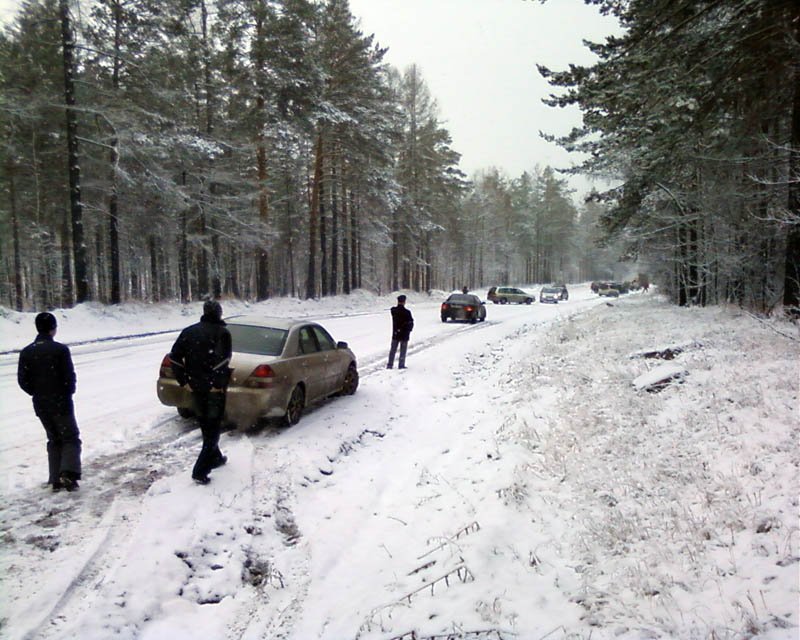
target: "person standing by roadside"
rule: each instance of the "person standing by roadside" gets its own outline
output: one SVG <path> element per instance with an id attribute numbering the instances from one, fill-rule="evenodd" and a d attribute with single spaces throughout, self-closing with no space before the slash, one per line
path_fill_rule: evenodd
<path id="1" fill-rule="evenodd" d="M 38 334 L 35 340 L 21 351 L 18 366 L 18 382 L 23 391 L 32 396 L 33 407 L 46 432 L 49 473 L 48 482 L 54 492 L 64 488 L 68 491 L 78 490 L 81 477 L 81 450 L 82 444 L 74 413 L 73 396 L 76 389 L 76 377 L 69 348 L 65 345 L 54 340 L 57 329 L 57 320 L 51 313 L 43 312 L 36 315 L 35 324 Z"/>
<path id="2" fill-rule="evenodd" d="M 208 474 L 214 469 L 227 463 L 227 457 L 222 454 L 219 448 L 220 431 L 225 408 L 225 398 L 231 372 L 229 365 L 232 353 L 231 336 L 222 317 L 222 308 L 218 301 L 209 300 L 204 303 L 203 314 L 199 322 L 184 329 L 173 346 L 170 355 L 172 369 L 180 386 L 188 384 L 192 392 L 194 410 L 200 424 L 203 441 L 202 447 L 192 472 L 192 479 L 199 484 L 208 484 L 210 480 Z"/>
<path id="3" fill-rule="evenodd" d="M 399 350 L 398 368 L 405 369 L 405 362 L 408 344 L 414 324 L 411 312 L 405 307 L 406 299 L 406 295 L 401 295 L 397 297 L 397 306 L 391 308 L 391 312 L 393 328 L 391 346 L 387 366 L 388 369 L 392 369 L 394 364 L 395 355 L 399 345 Z"/>

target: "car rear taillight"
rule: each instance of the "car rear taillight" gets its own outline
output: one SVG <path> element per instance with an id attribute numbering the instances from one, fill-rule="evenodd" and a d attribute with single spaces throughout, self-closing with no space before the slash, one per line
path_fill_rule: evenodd
<path id="1" fill-rule="evenodd" d="M 261 364 L 255 368 L 246 381 L 245 381 L 244 386 L 255 388 L 265 388 L 271 386 L 275 377 L 275 372 L 269 365 Z"/>
<path id="2" fill-rule="evenodd" d="M 175 377 L 171 366 L 171 361 L 169 353 L 164 356 L 161 363 L 159 374 L 160 377 L 173 378 Z"/>
<path id="3" fill-rule="evenodd" d="M 470 306 L 466 306 L 465 309 L 466 312 L 472 312 L 474 309 L 474 307 Z"/>
<path id="4" fill-rule="evenodd" d="M 442 311 L 448 310 L 449 308 L 449 304 L 447 303 L 442 303 L 441 308 Z"/>

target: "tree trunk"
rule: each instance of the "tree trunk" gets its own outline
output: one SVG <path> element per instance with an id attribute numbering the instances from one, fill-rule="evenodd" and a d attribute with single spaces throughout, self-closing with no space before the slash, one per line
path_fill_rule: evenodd
<path id="1" fill-rule="evenodd" d="M 795 77 L 791 124 L 791 142 L 789 146 L 789 174 L 788 197 L 788 212 L 796 224 L 790 224 L 787 234 L 786 247 L 783 305 L 786 312 L 796 316 L 800 315 L 800 63 L 795 58 Z M 800 40 L 800 19 L 795 19 L 795 44 Z"/>
<path id="2" fill-rule="evenodd" d="M 221 260 L 219 242 L 219 237 L 217 234 L 213 234 L 211 238 L 212 249 L 211 282 L 211 292 L 214 299 L 219 299 L 222 294 L 221 267 Z"/>
<path id="3" fill-rule="evenodd" d="M 134 247 L 131 247 L 129 252 L 130 278 L 130 296 L 135 300 L 141 300 L 141 289 L 140 266 Z"/>
<path id="4" fill-rule="evenodd" d="M 351 290 L 361 288 L 361 270 L 360 249 L 361 245 L 358 233 L 358 210 L 354 191 L 352 188 L 349 193 L 350 203 L 350 227 L 351 249 Z"/>
<path id="5" fill-rule="evenodd" d="M 110 160 L 111 164 L 110 181 L 111 179 L 109 203 L 109 235 L 110 271 L 110 304 L 117 304 L 121 303 L 121 273 L 119 239 L 118 200 L 117 184 L 118 142 L 116 136 L 111 143 L 111 155 Z"/>
<path id="6" fill-rule="evenodd" d="M 78 138 L 77 131 L 77 118 L 74 83 L 74 49 L 75 45 L 70 18 L 68 0 L 59 0 L 63 56 L 67 135 L 70 204 L 72 235 L 72 242 L 76 291 L 76 302 L 79 304 L 87 301 L 89 297 L 86 252 L 83 229 Z"/>
<path id="7" fill-rule="evenodd" d="M 71 307 L 73 304 L 71 252 L 70 252 L 68 216 L 65 214 L 63 221 L 61 232 L 61 295 L 60 306 L 65 307 Z"/>
<path id="8" fill-rule="evenodd" d="M 339 226 L 337 164 L 338 158 L 340 155 L 340 149 L 337 149 L 336 155 L 331 158 L 331 182 L 330 186 L 331 198 L 331 261 L 329 291 L 329 295 L 336 295 L 338 290 L 338 269 L 339 247 Z"/>
<path id="9" fill-rule="evenodd" d="M 201 205 L 199 221 L 200 231 L 200 242 L 197 256 L 198 262 L 198 290 L 200 296 L 208 296 L 210 292 L 209 281 L 209 270 L 208 251 L 205 244 L 207 232 L 206 215 L 203 203 Z"/>
<path id="10" fill-rule="evenodd" d="M 256 103 L 257 125 L 258 129 L 256 139 L 259 219 L 261 223 L 264 235 L 257 259 L 257 299 L 262 300 L 269 298 L 270 282 L 269 263 L 267 249 L 267 232 L 269 219 L 269 204 L 267 188 L 267 156 L 265 134 L 266 125 L 264 115 L 266 103 L 261 77 L 266 67 L 264 37 L 264 19 L 260 14 L 256 19 L 255 47 L 257 52 L 256 57 L 256 67 L 258 75 L 258 82 Z"/>
<path id="11" fill-rule="evenodd" d="M 239 253 L 235 245 L 231 243 L 230 250 L 230 263 L 231 267 L 229 271 L 229 290 L 235 298 L 241 298 L 241 293 L 239 267 Z"/>
<path id="12" fill-rule="evenodd" d="M 322 180 L 322 164 L 323 144 L 321 131 L 317 139 L 315 153 L 314 176 L 313 174 L 309 212 L 309 235 L 308 266 L 306 284 L 306 299 L 313 299 L 316 294 L 316 264 L 317 242 L 318 222 L 320 195 L 320 188 Z"/>
<path id="13" fill-rule="evenodd" d="M 95 263 L 96 285 L 94 297 L 97 301 L 107 302 L 108 298 L 106 294 L 106 288 L 103 244 L 103 234 L 99 227 L 95 234 Z"/>
<path id="14" fill-rule="evenodd" d="M 262 225 L 263 238 L 261 247 L 258 252 L 257 295 L 258 300 L 266 300 L 269 296 L 270 278 L 267 245 L 267 227 L 269 220 L 269 205 L 266 185 L 267 175 L 266 146 L 263 137 L 263 132 L 259 132 L 257 145 L 257 168 L 259 212 L 259 219 Z M 263 97 L 259 97 L 259 113 L 263 108 Z"/>
<path id="15" fill-rule="evenodd" d="M 186 205 L 182 209 L 180 216 L 180 234 L 178 252 L 178 262 L 179 280 L 180 298 L 183 303 L 188 303 L 191 299 L 189 287 L 189 277 L 187 223 L 188 209 Z M 185 187 L 186 181 L 186 174 L 184 170 L 182 174 L 182 183 Z"/>
<path id="16" fill-rule="evenodd" d="M 7 171 L 9 183 L 10 212 L 11 216 L 13 255 L 14 285 L 14 308 L 18 311 L 23 311 L 23 285 L 21 255 L 19 237 L 19 225 L 17 213 L 16 202 L 15 168 L 9 158 L 7 165 Z"/>
<path id="17" fill-rule="evenodd" d="M 292 181 L 289 173 L 287 171 L 286 176 L 286 209 L 287 231 L 286 243 L 287 257 L 289 272 L 289 294 L 294 298 L 297 294 L 297 287 L 295 269 L 294 242 L 294 227 L 293 223 L 294 211 L 294 202 L 293 198 L 287 196 L 292 193 Z"/>
<path id="18" fill-rule="evenodd" d="M 399 246 L 400 242 L 399 223 L 399 212 L 397 208 L 394 208 L 392 214 L 392 244 L 391 255 L 392 259 L 391 286 L 392 291 L 399 291 L 400 279 L 400 271 L 401 267 L 400 260 L 400 251 Z"/>
<path id="19" fill-rule="evenodd" d="M 348 294 L 351 292 L 351 251 L 352 241 L 350 235 L 351 227 L 349 220 L 351 215 L 345 183 L 344 171 L 342 169 L 341 176 L 342 221 L 342 275 L 343 293 Z"/>
<path id="20" fill-rule="evenodd" d="M 161 299 L 161 288 L 160 275 L 158 267 L 158 257 L 156 240 L 155 236 L 151 235 L 148 240 L 150 260 L 151 288 L 151 295 L 150 297 L 153 302 L 159 302 Z"/>
<path id="21" fill-rule="evenodd" d="M 121 300 L 121 274 L 119 238 L 117 168 L 119 159 L 118 148 L 118 139 L 115 133 L 110 143 L 111 148 L 110 157 L 110 185 L 109 208 L 109 239 L 110 267 L 110 304 L 119 304 Z M 114 94 L 118 92 L 120 85 L 121 52 L 122 44 L 122 25 L 123 19 L 120 2 L 115 2 L 113 7 L 114 13 L 114 52 L 112 80 L 112 86 Z"/>
<path id="22" fill-rule="evenodd" d="M 324 174 L 324 158 L 320 158 L 321 167 L 318 191 L 319 195 L 319 233 L 320 255 L 320 277 L 321 293 L 323 296 L 327 295 L 329 278 L 328 265 L 327 238 L 325 212 L 325 197 Z"/>

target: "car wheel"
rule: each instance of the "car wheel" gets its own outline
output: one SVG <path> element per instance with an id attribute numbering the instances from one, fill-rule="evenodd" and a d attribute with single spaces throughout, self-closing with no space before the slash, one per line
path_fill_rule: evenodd
<path id="1" fill-rule="evenodd" d="M 305 394 L 303 388 L 299 385 L 293 389 L 284 418 L 284 423 L 288 426 L 292 426 L 297 424 L 301 418 L 305 403 Z"/>
<path id="2" fill-rule="evenodd" d="M 348 368 L 341 391 L 342 395 L 353 395 L 357 390 L 359 382 L 359 376 L 356 368 L 354 364 L 351 364 Z"/>
<path id="3" fill-rule="evenodd" d="M 443 322 L 447 322 L 447 317 L 446 315 L 442 315 L 441 317 L 441 321 Z"/>
<path id="4" fill-rule="evenodd" d="M 193 410 L 189 408 L 183 407 L 177 407 L 177 411 L 180 417 L 185 418 L 192 418 L 195 414 Z"/>
<path id="5" fill-rule="evenodd" d="M 525 300 L 525 304 L 530 305 L 532 303 L 532 299 L 530 298 L 526 298 Z"/>
<path id="6" fill-rule="evenodd" d="M 501 305 L 505 305 L 507 303 L 507 299 L 505 298 L 500 298 L 499 302 L 500 302 Z"/>
<path id="7" fill-rule="evenodd" d="M 471 324 L 475 324 L 477 322 L 477 318 L 474 316 L 470 318 L 470 322 Z"/>

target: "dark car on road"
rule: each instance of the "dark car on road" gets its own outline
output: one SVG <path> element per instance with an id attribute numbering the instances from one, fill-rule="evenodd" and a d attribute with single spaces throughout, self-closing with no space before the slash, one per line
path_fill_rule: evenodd
<path id="1" fill-rule="evenodd" d="M 554 286 L 546 286 L 541 289 L 539 296 L 539 302 L 544 303 L 557 303 L 564 298 L 562 298 L 562 290 Z"/>
<path id="2" fill-rule="evenodd" d="M 449 296 L 441 305 L 441 321 L 446 323 L 448 319 L 454 321 L 459 320 L 474 323 L 478 321 L 484 321 L 486 317 L 486 310 L 485 305 L 478 296 L 472 294 L 454 293 Z"/>

